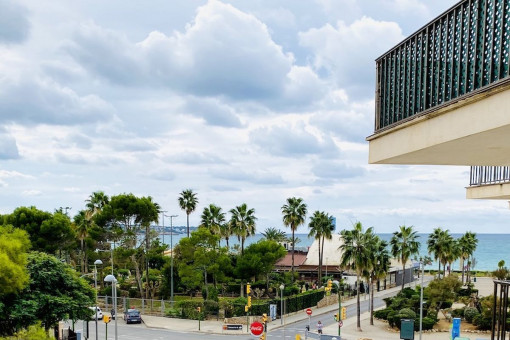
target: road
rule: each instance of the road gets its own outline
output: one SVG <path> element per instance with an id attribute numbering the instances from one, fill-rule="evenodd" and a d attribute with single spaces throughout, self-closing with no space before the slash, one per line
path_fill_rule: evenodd
<path id="1" fill-rule="evenodd" d="M 233 339 L 254 340 L 259 338 L 249 335 L 226 335 L 192 332 L 182 332 L 170 330 L 148 328 L 142 324 L 132 324 L 126 325 L 122 319 L 118 319 L 118 339 L 125 340 L 161 340 L 173 339 L 202 340 L 206 339 L 217 340 Z M 304 336 L 306 326 L 310 323 L 307 319 L 273 330 L 268 333 L 268 339 L 295 339 L 295 334 L 299 333 Z M 310 319 L 311 330 L 315 333 L 317 322 L 320 320 L 326 326 L 336 323 L 333 318 L 335 312 L 330 312 L 319 315 L 313 315 Z M 98 340 L 104 340 L 106 327 L 102 321 L 98 323 Z M 395 294 L 390 294 L 374 298 L 374 307 L 377 308 L 384 305 L 383 297 L 384 298 Z M 361 296 L 361 313 L 365 312 L 369 310 L 369 296 L 365 299 Z M 356 317 L 356 304 L 351 304 L 346 310 L 348 318 Z M 115 325 L 113 320 L 108 326 L 108 340 L 113 340 Z M 95 340 L 95 323 L 90 321 L 89 326 L 90 335 L 89 340 Z M 82 330 L 83 326 L 82 321 L 75 324 L 75 330 Z"/>

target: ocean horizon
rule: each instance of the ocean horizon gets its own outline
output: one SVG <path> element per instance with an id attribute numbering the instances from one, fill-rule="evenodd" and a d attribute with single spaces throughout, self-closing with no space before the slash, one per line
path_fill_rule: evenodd
<path id="1" fill-rule="evenodd" d="M 476 262 L 475 266 L 470 269 L 477 271 L 492 271 L 497 269 L 499 260 L 505 260 L 505 266 L 510 267 L 510 250 L 508 246 L 510 243 L 510 234 L 486 234 L 476 233 L 478 244 L 473 256 Z M 306 235 L 308 234 L 294 234 L 300 240 L 296 245 L 296 249 L 310 247 L 314 240 Z M 426 242 L 429 234 L 425 233 L 419 233 L 420 251 L 420 256 L 424 256 L 428 255 Z M 245 247 L 262 239 L 263 235 L 259 233 L 247 238 L 245 242 Z M 160 240 L 169 245 L 171 240 L 171 235 L 167 234 L 158 236 Z M 173 234 L 172 239 L 174 246 L 182 238 L 186 236 L 185 234 Z M 376 233 L 383 240 L 389 241 L 393 234 L 391 233 Z M 438 262 L 433 261 L 433 263 L 425 267 L 426 270 L 438 270 Z M 236 237 L 229 238 L 229 244 L 231 247 L 236 244 L 240 244 Z M 452 266 L 452 270 L 456 271 L 461 270 L 459 261 L 455 261 Z M 460 238 L 464 234 L 458 233 L 451 233 L 452 237 L 456 239 Z M 222 240 L 221 245 L 226 247 L 226 242 Z"/>

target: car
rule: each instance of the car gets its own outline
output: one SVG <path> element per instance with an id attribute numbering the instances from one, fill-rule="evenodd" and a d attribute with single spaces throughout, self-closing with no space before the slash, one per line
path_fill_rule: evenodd
<path id="1" fill-rule="evenodd" d="M 92 313 L 92 317 L 91 315 L 92 320 L 101 320 L 103 317 L 103 313 L 100 307 L 98 307 L 92 306 L 94 307 L 89 307 L 90 310 L 91 308 Z M 94 317 L 94 313 L 95 311 L 95 315 Z M 97 311 L 96 309 L 97 307 Z"/>
<path id="2" fill-rule="evenodd" d="M 124 312 L 124 320 L 125 320 L 127 324 L 132 323 L 141 323 L 142 321 L 141 314 L 139 313 L 141 312 L 136 309 L 128 309 L 128 310 Z"/>

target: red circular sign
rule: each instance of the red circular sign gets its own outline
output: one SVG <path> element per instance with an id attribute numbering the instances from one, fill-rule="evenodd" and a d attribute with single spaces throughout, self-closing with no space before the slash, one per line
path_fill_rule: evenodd
<path id="1" fill-rule="evenodd" d="M 261 323 L 257 321 L 254 321 L 250 326 L 250 330 L 252 335 L 255 336 L 261 336 L 264 331 L 264 325 Z"/>
<path id="2" fill-rule="evenodd" d="M 342 327 L 343 325 L 343 321 L 341 320 L 340 319 L 338 323 L 339 327 Z"/>
<path id="3" fill-rule="evenodd" d="M 312 315 L 312 311 L 311 308 L 307 308 L 306 310 L 306 314 L 308 315 Z"/>

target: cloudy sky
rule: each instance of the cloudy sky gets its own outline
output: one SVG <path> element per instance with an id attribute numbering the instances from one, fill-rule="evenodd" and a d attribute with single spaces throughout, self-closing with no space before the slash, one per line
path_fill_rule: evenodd
<path id="1" fill-rule="evenodd" d="M 465 188 L 469 181 L 469 168 L 459 167 L 367 165 L 368 144 L 364 139 L 373 132 L 374 110 L 374 59 L 454 4 L 453 0 L 258 0 L 52 1 L 0 0 L 0 213 L 8 213 L 19 206 L 34 206 L 47 211 L 69 206 L 71 215 L 78 213 L 91 193 L 100 189 L 110 195 L 130 192 L 140 196 L 151 195 L 168 213 L 177 214 L 176 225 L 185 225 L 185 214 L 178 209 L 177 198 L 180 191 L 189 187 L 198 193 L 200 204 L 190 223 L 198 224 L 202 207 L 213 202 L 227 211 L 244 202 L 256 210 L 259 232 L 270 226 L 282 228 L 280 209 L 288 196 L 303 197 L 311 212 L 320 209 L 336 216 L 338 228 L 350 227 L 357 220 L 379 232 L 393 232 L 400 224 L 413 225 L 423 233 L 439 226 L 455 231 L 504 232 L 509 213 L 507 201 L 466 201 Z"/>

